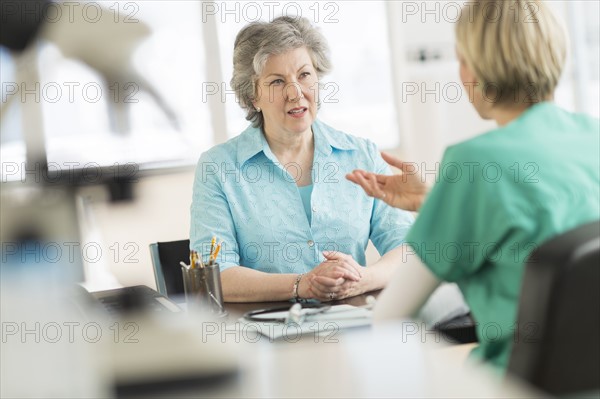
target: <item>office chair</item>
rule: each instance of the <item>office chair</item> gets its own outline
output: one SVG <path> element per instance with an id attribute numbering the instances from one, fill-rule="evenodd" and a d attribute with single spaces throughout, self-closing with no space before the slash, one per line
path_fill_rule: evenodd
<path id="1" fill-rule="evenodd" d="M 167 242 L 159 242 L 150 244 L 150 249 L 157 289 L 159 293 L 170 298 L 174 296 L 182 296 L 184 293 L 183 279 L 181 269 L 180 262 L 189 263 L 190 245 L 190 239 Z"/>
<path id="2" fill-rule="evenodd" d="M 526 381 L 541 390 L 554 395 L 565 395 L 577 393 L 596 392 L 600 389 L 600 220 L 571 230 L 544 243 L 531 254 L 526 265 L 521 294 L 518 316 L 518 334 L 514 341 L 508 368 L 509 373 Z"/>

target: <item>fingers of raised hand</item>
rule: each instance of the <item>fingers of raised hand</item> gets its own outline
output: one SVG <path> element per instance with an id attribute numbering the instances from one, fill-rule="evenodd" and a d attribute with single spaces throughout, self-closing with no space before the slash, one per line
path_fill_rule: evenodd
<path id="1" fill-rule="evenodd" d="M 381 155 L 385 162 L 392 166 L 393 166 L 401 170 L 403 169 L 403 168 L 406 164 L 398 158 L 390 154 L 385 152 L 381 152 Z"/>
<path id="2" fill-rule="evenodd" d="M 373 182 L 369 178 L 370 173 L 362 171 L 354 171 L 352 175 L 353 179 L 352 181 L 362 187 L 366 194 L 373 197 L 374 195 L 374 191 Z"/>
<path id="3" fill-rule="evenodd" d="M 357 173 L 360 171 L 353 171 L 352 173 L 348 173 L 345 177 L 350 181 L 356 184 L 358 184 Z"/>
<path id="4" fill-rule="evenodd" d="M 382 187 L 386 180 L 387 176 L 383 175 L 377 175 L 373 173 L 361 172 L 355 174 L 356 179 L 356 183 L 362 187 L 366 194 L 372 197 L 381 199 L 386 197 L 386 195 L 382 189 Z"/>

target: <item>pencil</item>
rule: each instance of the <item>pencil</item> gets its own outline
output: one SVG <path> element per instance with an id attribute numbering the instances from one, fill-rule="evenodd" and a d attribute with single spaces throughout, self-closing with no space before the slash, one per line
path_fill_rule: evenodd
<path id="1" fill-rule="evenodd" d="M 201 253 L 196 252 L 195 261 L 196 266 L 199 267 L 201 263 L 201 259 L 202 257 Z"/>
<path id="2" fill-rule="evenodd" d="M 198 257 L 198 263 L 200 268 L 204 268 L 204 266 L 205 266 L 203 262 L 202 256 L 201 253 Z"/>
<path id="3" fill-rule="evenodd" d="M 211 264 L 215 261 L 220 250 L 222 245 L 222 242 L 216 246 L 216 248 L 214 254 L 211 256 L 210 261 Z"/>
<path id="4" fill-rule="evenodd" d="M 212 257 L 213 252 L 215 248 L 216 240 L 216 236 L 213 236 L 211 241 L 211 245 L 209 255 L 209 260 L 211 256 Z"/>

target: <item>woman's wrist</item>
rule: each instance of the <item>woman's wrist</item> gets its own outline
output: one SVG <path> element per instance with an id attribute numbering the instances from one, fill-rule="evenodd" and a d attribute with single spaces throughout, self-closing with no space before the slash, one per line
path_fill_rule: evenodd
<path id="1" fill-rule="evenodd" d="M 311 296 L 309 288 L 309 280 L 310 276 L 307 272 L 307 274 L 303 274 L 302 277 L 299 282 L 298 287 L 298 293 L 299 299 L 311 299 Z"/>
<path id="2" fill-rule="evenodd" d="M 381 288 L 377 281 L 377 267 L 375 263 L 374 265 L 370 266 L 365 266 L 361 271 L 362 275 L 360 285 L 360 294 L 376 290 Z"/>
<path id="3" fill-rule="evenodd" d="M 292 291 L 292 299 L 296 300 L 297 301 L 304 298 L 300 295 L 300 284 L 304 275 L 302 272 L 302 274 L 298 274 L 295 278 Z"/>

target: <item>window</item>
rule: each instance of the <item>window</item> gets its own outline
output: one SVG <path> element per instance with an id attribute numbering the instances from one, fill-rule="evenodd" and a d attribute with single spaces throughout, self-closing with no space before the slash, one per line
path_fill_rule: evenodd
<path id="1" fill-rule="evenodd" d="M 176 115 L 178 126 L 173 125 L 153 97 L 143 90 L 139 82 L 104 83 L 98 73 L 81 62 L 63 57 L 59 49 L 51 43 L 40 42 L 38 57 L 39 81 L 28 85 L 26 74 L 14 73 L 14 61 L 7 52 L 0 53 L 2 65 L 2 153 L 3 163 L 9 160 L 21 163 L 25 160 L 21 134 L 21 109 L 25 101 L 38 103 L 42 113 L 42 124 L 45 137 L 49 162 L 61 164 L 67 162 L 75 163 L 75 168 L 85 166 L 91 163 L 103 166 L 131 162 L 147 166 L 165 163 L 195 163 L 200 152 L 214 145 L 210 117 L 200 89 L 205 76 L 204 42 L 200 16 L 200 3 L 187 1 L 163 1 L 151 2 L 112 1 L 92 3 L 103 6 L 102 12 L 111 15 L 118 12 L 134 23 L 144 21 L 153 32 L 134 53 L 132 62 L 143 77 L 148 80 Z M 14 88 L 16 84 L 20 92 L 10 95 L 6 88 Z M 83 3 L 73 8 L 76 15 L 84 9 Z M 24 80 L 26 91 L 20 90 Z"/>
<path id="2" fill-rule="evenodd" d="M 20 122 L 22 117 L 19 102 L 19 98 L 11 94 L 15 88 L 8 83 L 15 82 L 15 65 L 9 51 L 0 46 L 0 82 L 2 83 L 0 92 L 1 98 L 0 141 L 0 156 L 3 164 L 7 159 L 21 164 L 25 159 L 25 147 L 22 138 L 22 134 Z M 3 165 L 2 174 L 4 175 L 5 169 Z"/>
<path id="3" fill-rule="evenodd" d="M 571 35 L 572 35 L 571 41 L 573 48 L 573 53 L 577 52 L 577 62 L 575 66 L 577 83 L 576 95 L 580 98 L 578 105 L 578 111 L 585 112 L 600 118 L 600 21 L 598 17 L 600 14 L 600 2 L 596 1 L 573 1 L 568 3 L 572 13 Z"/>
<path id="4" fill-rule="evenodd" d="M 230 86 L 234 38 L 241 28 L 251 21 L 267 21 L 281 15 L 304 16 L 321 29 L 330 46 L 333 70 L 321 80 L 321 120 L 337 129 L 373 140 L 381 149 L 407 147 L 411 158 L 423 156 L 414 148 L 429 152 L 460 138 L 454 132 L 476 133 L 485 129 L 469 105 L 461 103 L 440 105 L 416 100 L 413 109 L 406 100 L 405 83 L 417 82 L 458 84 L 451 18 L 459 3 L 360 1 L 161 1 L 111 1 L 75 2 L 74 12 L 82 13 L 86 3 L 104 6 L 103 11 L 113 15 L 117 12 L 133 21 L 144 21 L 153 32 L 133 55 L 133 64 L 153 86 L 174 112 L 179 123 L 177 130 L 154 99 L 135 82 L 105 85 L 95 71 L 78 61 L 64 58 L 54 45 L 41 41 L 37 55 L 39 78 L 22 88 L 27 73 L 7 51 L 0 49 L 1 107 L 0 135 L 3 179 L 7 162 L 24 163 L 25 155 L 22 130 L 33 119 L 31 109 L 38 105 L 49 160 L 58 163 L 69 162 L 111 165 L 117 162 L 136 162 L 143 168 L 159 168 L 169 164 L 194 165 L 201 152 L 243 131 L 248 124 Z M 571 46 L 569 60 L 555 96 L 557 103 L 571 110 L 600 116 L 600 30 L 598 18 L 600 3 L 587 1 L 556 1 L 548 3 L 567 24 Z M 410 12 L 416 8 L 421 11 L 420 16 Z M 433 16 L 429 10 L 440 10 Z"/>
<path id="5" fill-rule="evenodd" d="M 564 25 L 569 39 L 568 58 L 561 79 L 555 93 L 555 102 L 570 111 L 586 113 L 600 118 L 600 22 L 598 18 L 600 11 L 600 3 L 596 1 L 586 1 L 574 0 L 572 1 L 553 1 L 547 3 Z"/>

